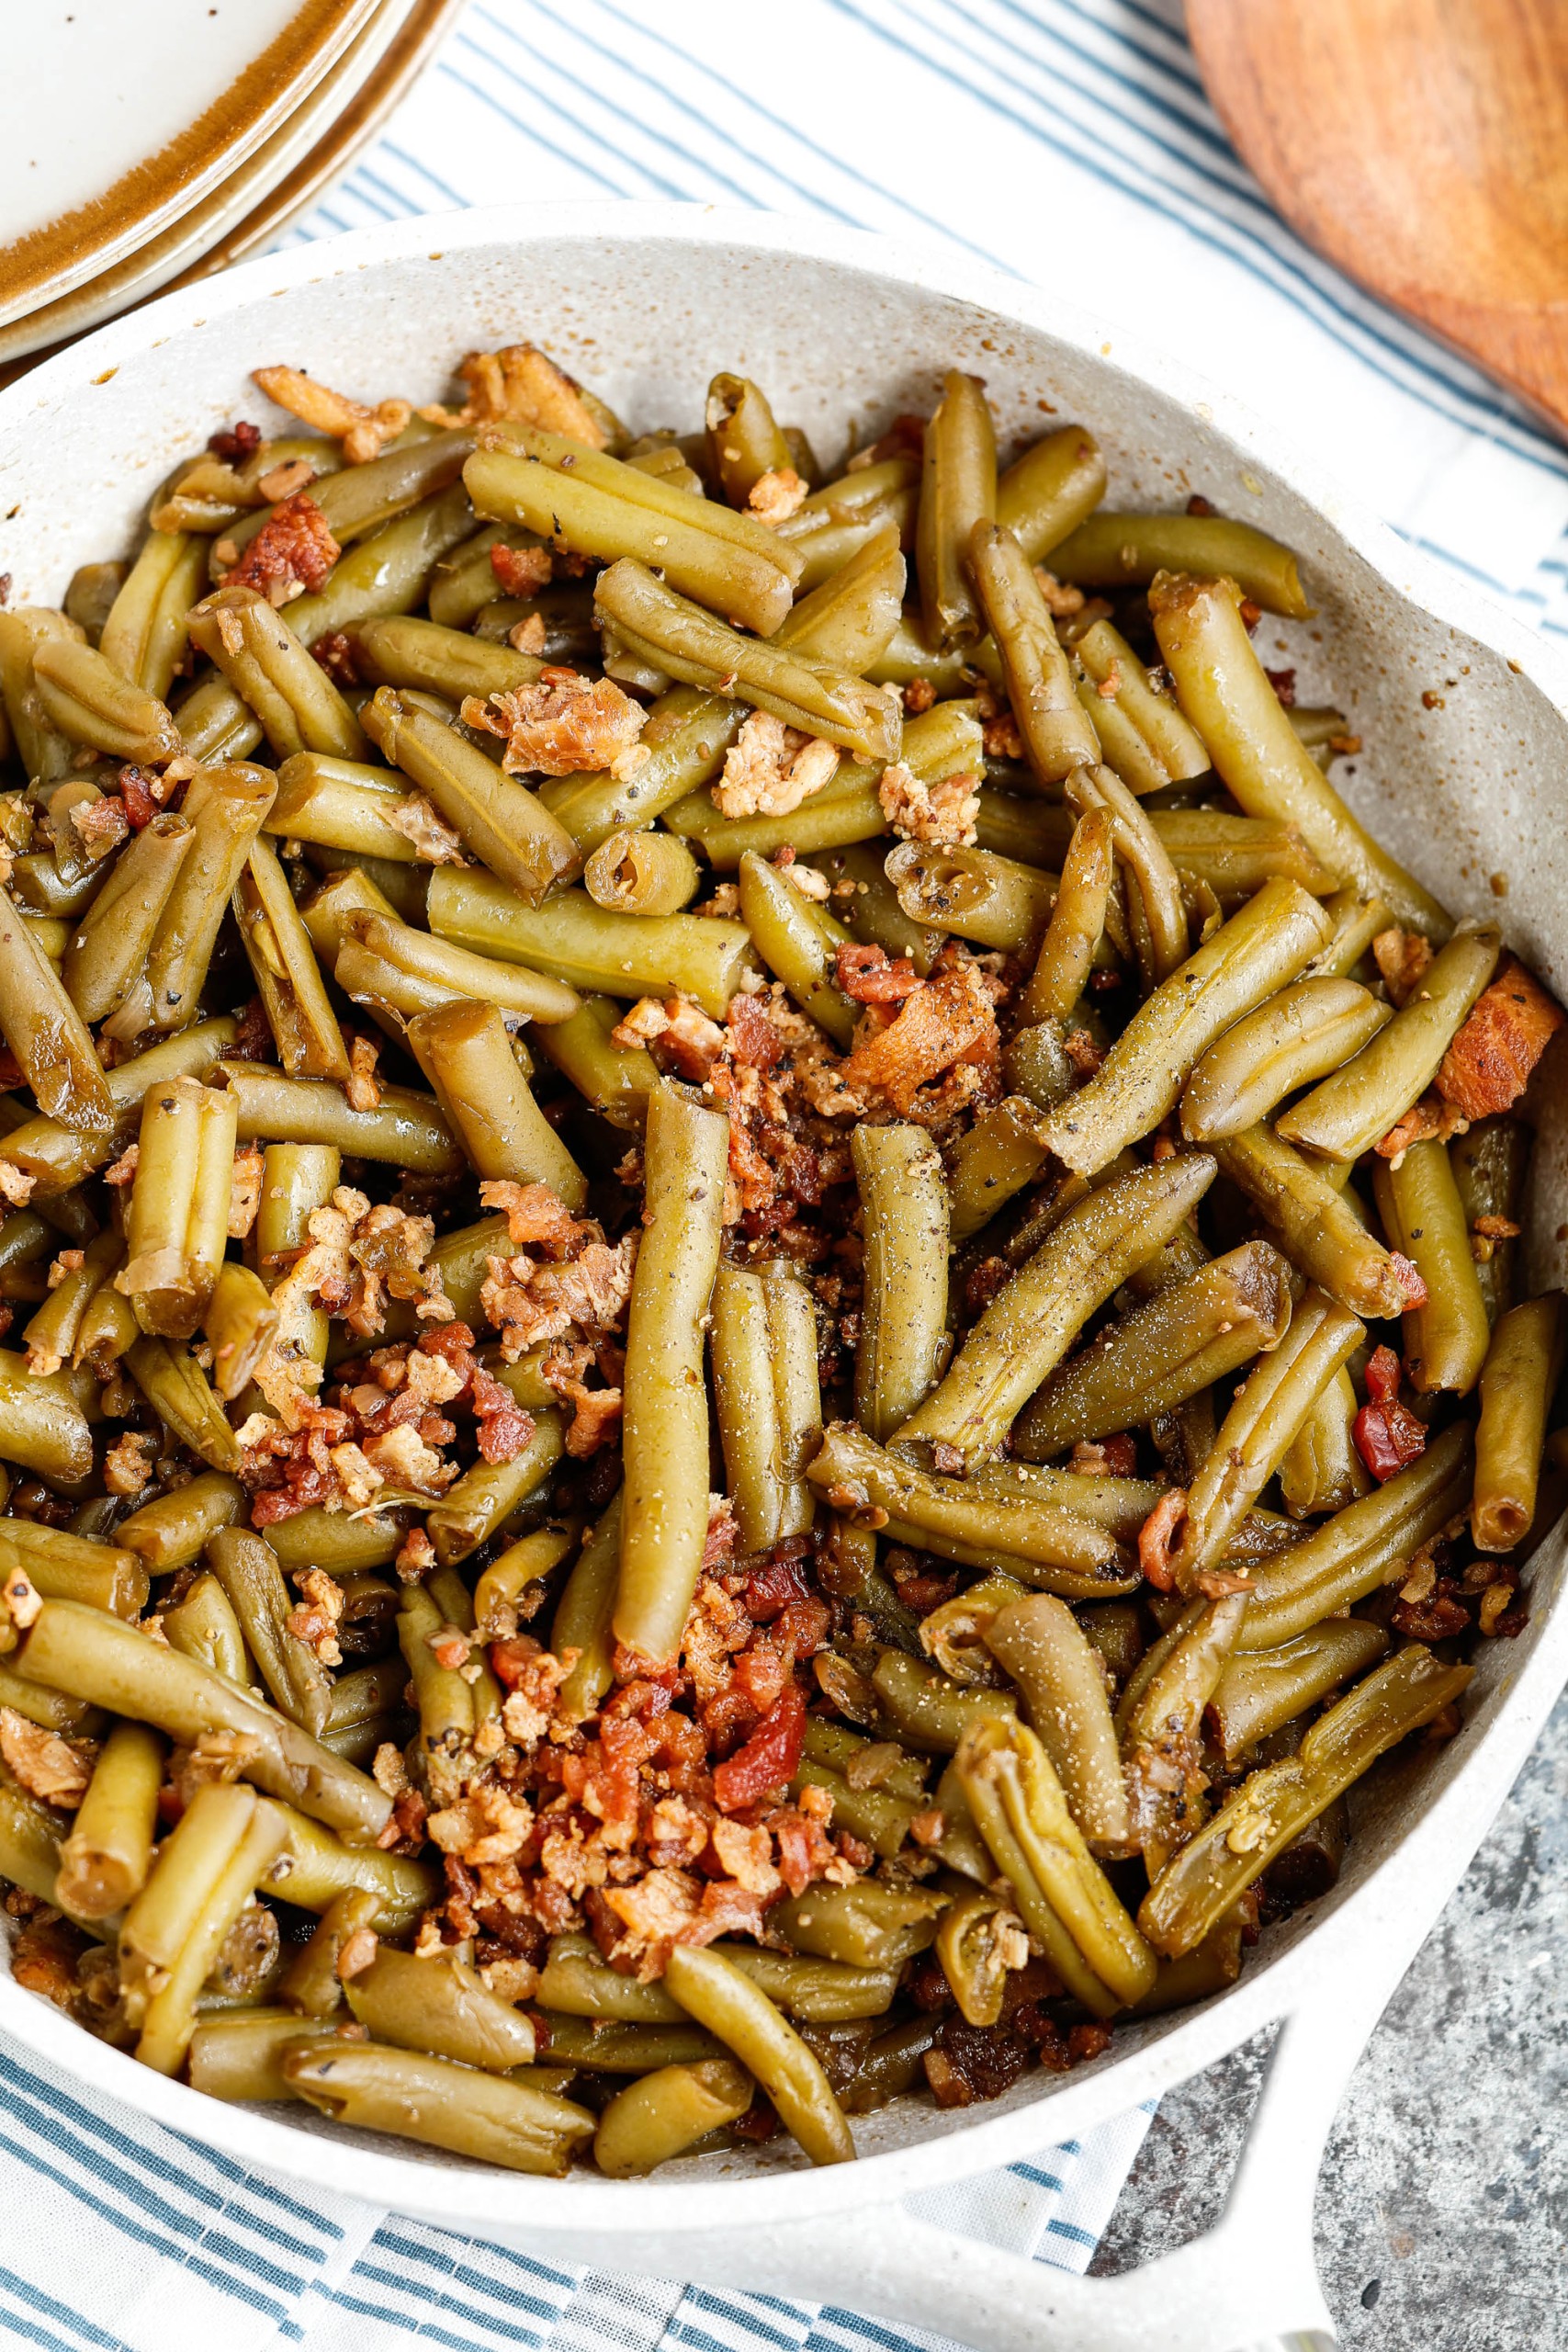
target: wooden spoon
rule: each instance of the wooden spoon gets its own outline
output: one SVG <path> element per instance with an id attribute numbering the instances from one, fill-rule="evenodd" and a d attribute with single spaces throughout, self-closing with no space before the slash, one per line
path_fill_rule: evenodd
<path id="1" fill-rule="evenodd" d="M 1230 137 L 1280 209 L 1303 235 L 1368 288 L 1449 341 L 1563 430 L 1568 432 L 1568 0 L 1186 0 L 1190 35 L 1206 86 Z"/>

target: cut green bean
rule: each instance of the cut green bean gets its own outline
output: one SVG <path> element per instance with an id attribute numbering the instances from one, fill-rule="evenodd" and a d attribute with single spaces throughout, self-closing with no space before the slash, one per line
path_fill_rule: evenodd
<path id="1" fill-rule="evenodd" d="M 1476 1545 L 1486 1550 L 1513 1550 L 1529 1534 L 1535 1517 L 1543 1444 L 1564 1352 L 1565 1323 L 1563 1294 L 1553 1291 L 1514 1308 L 1498 1320 L 1482 1371 L 1472 1524 Z"/>

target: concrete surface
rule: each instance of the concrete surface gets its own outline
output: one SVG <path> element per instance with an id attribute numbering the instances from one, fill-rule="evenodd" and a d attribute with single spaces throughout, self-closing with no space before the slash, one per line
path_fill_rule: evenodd
<path id="1" fill-rule="evenodd" d="M 1319 2264 L 1345 2352 L 1554 2352 L 1568 2346 L 1568 1697 L 1558 1707 L 1497 1823 L 1383 2018 L 1355 2075 L 1328 2144 L 1315 2211 Z M 1092 2267 L 1111 2274 L 1186 2241 L 1213 2220 L 1230 2178 L 1269 2043 L 1266 2036 L 1164 2100 Z"/>

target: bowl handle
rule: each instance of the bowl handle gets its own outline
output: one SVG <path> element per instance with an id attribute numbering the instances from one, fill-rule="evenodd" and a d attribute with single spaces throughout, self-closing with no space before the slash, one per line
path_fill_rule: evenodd
<path id="1" fill-rule="evenodd" d="M 1287 2345 L 1292 2352 L 1331 2352 L 1336 2338 L 1315 2271 L 1313 2202 L 1325 2141 L 1352 2070 L 1392 1986 L 1381 1968 L 1353 1985 L 1328 1984 L 1283 2019 L 1224 2212 L 1205 2235 L 1127 2274 L 1111 2278 L 1077 2277 L 913 2217 L 903 2206 L 852 2207 L 839 2216 L 700 2235 L 680 2244 L 678 2257 L 705 2282 L 841 2305 L 942 2334 L 985 2352 L 1251 2352 Z"/>

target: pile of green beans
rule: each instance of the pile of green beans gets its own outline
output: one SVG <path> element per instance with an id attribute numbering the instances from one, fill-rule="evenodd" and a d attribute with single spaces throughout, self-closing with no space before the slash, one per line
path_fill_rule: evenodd
<path id="1" fill-rule="evenodd" d="M 318 433 L 218 435 L 162 484 L 140 543 L 0 618 L 0 1849 L 20 1977 L 146 2064 L 224 2099 L 278 2101 L 525 2173 L 590 2162 L 618 2180 L 785 2132 L 811 2163 L 853 2158 L 852 2118 L 910 2094 L 967 2105 L 1024 2070 L 1099 2057 L 1116 2026 L 1222 1990 L 1257 1928 L 1333 1883 L 1366 1773 L 1410 1736 L 1453 1736 L 1477 1656 L 1527 1621 L 1529 1555 L 1557 1506 L 1568 1301 L 1525 1278 L 1529 1073 L 1562 1018 L 1485 920 L 1454 919 L 1366 831 L 1327 772 L 1346 723 L 1328 707 L 1288 710 L 1248 632 L 1311 619 L 1311 572 L 1251 523 L 1105 507 L 1111 467 L 1084 425 L 1001 451 L 982 379 L 955 366 L 882 440 L 828 469 L 747 375 L 716 375 L 690 433 L 637 433 L 529 345 L 465 362 L 466 406 L 425 412 L 362 461 Z"/>

